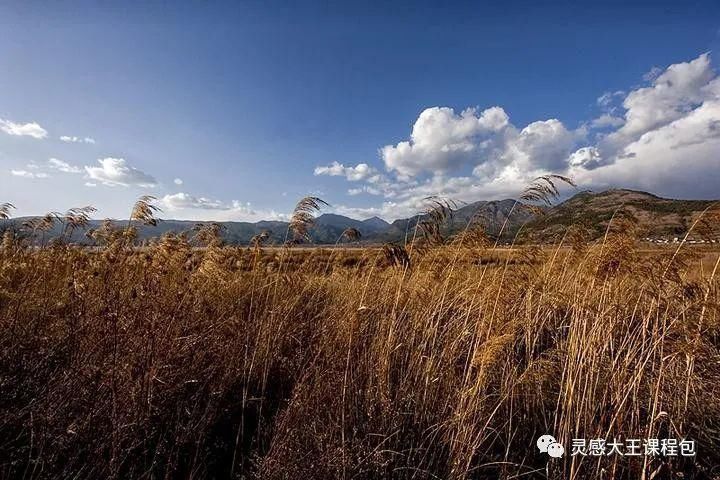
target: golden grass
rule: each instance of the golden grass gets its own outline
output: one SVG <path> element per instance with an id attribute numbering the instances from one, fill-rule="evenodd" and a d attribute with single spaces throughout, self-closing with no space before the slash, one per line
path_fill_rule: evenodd
<path id="1" fill-rule="evenodd" d="M 699 256 L 688 250 L 644 252 L 608 242 L 579 249 L 467 248 L 461 244 L 411 251 L 410 262 L 394 262 L 380 250 L 251 250 L 217 245 L 195 250 L 183 237 L 171 236 L 143 250 L 128 248 L 122 239 L 100 251 L 63 246 L 34 249 L 7 243 L 0 254 L 0 439 L 0 472 L 4 478 L 509 478 L 522 477 L 594 478 L 647 478 L 660 467 L 667 472 L 706 472 L 720 461 L 720 333 L 717 252 L 704 251 L 702 270 Z M 549 463 L 535 451 L 534 439 L 550 431 L 567 444 L 571 438 L 640 438 L 669 436 L 695 439 L 700 445 L 697 459 L 564 458 Z"/>
<path id="2" fill-rule="evenodd" d="M 720 461 L 720 252 L 681 245 L 673 249 L 642 251 L 625 228 L 610 229 L 603 240 L 589 245 L 580 235 L 568 235 L 568 246 L 499 248 L 472 228 L 447 243 L 436 228 L 422 245 L 358 249 L 262 249 L 264 237 L 253 239 L 253 249 L 223 246 L 219 224 L 199 225 L 191 242 L 185 235 L 169 235 L 149 246 L 135 249 L 133 224 L 118 232 L 108 223 L 93 233 L 104 247 L 87 249 L 55 243 L 28 246 L 6 232 L 0 250 L 0 470 L 1 478 L 251 478 L 274 479 L 375 478 L 629 478 L 712 478 Z M 698 442 L 697 458 L 566 457 L 550 461 L 535 450 L 535 438 L 550 432 L 568 447 L 571 438 L 688 438 Z M 294 219 L 293 240 L 307 238 L 318 198 Z M 151 197 L 135 206 L 135 221 L 154 222 Z M 81 229 L 86 210 L 72 218 Z"/>

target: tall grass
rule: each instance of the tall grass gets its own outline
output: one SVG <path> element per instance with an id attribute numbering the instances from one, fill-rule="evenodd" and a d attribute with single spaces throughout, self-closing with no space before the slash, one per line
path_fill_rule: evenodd
<path id="1" fill-rule="evenodd" d="M 216 225 L 199 226 L 194 235 L 169 235 L 145 248 L 133 248 L 124 235 L 107 234 L 104 248 L 86 249 L 58 243 L 34 248 L 8 236 L 0 250 L 0 475 L 4 478 L 261 478 L 265 479 L 336 478 L 649 478 L 712 478 L 720 461 L 720 286 L 716 251 L 702 252 L 715 268 L 702 267 L 696 250 L 640 252 L 627 228 L 611 229 L 601 242 L 591 243 L 572 237 L 572 248 L 557 246 L 500 249 L 472 229 L 451 241 L 439 241 L 437 229 L 428 227 L 434 242 L 421 248 L 265 250 L 259 237 L 252 250 L 222 245 Z M 688 438 L 698 441 L 697 458 L 570 457 L 550 460 L 536 451 L 535 438 L 548 432 L 567 445 L 571 438 Z M 305 238 L 312 219 L 300 215 L 292 238 Z"/>

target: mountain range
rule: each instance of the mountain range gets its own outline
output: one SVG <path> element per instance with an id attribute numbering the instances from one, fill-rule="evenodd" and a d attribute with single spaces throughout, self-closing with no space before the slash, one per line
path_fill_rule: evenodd
<path id="1" fill-rule="evenodd" d="M 475 221 L 482 222 L 489 235 L 496 235 L 502 230 L 504 237 L 511 239 L 522 225 L 522 238 L 534 241 L 552 241 L 562 236 L 570 225 L 580 224 L 586 227 L 594 238 L 603 234 L 611 218 L 620 210 L 634 218 L 639 230 L 644 237 L 667 238 L 683 234 L 702 211 L 716 202 L 707 200 L 679 200 L 667 199 L 645 192 L 622 189 L 614 189 L 596 193 L 582 191 L 556 206 L 528 208 L 522 203 L 511 199 L 495 201 L 479 201 L 456 208 L 444 228 L 446 233 L 452 234 L 462 230 Z M 389 223 L 378 217 L 360 220 L 332 213 L 325 213 L 317 217 L 311 233 L 312 243 L 319 245 L 336 244 L 346 228 L 354 228 L 362 233 L 362 244 L 377 244 L 389 242 L 401 242 L 413 236 L 416 223 L 424 218 L 422 214 Z M 262 232 L 269 232 L 270 237 L 266 244 L 281 244 L 285 241 L 288 223 L 280 221 L 260 221 L 255 223 L 245 222 L 220 222 L 223 227 L 223 238 L 228 244 L 247 245 L 252 237 Z M 169 232 L 180 232 L 189 231 L 200 222 L 179 220 L 163 220 L 156 226 L 138 226 L 138 235 L 140 240 L 155 238 Z M 83 232 L 75 232 L 72 242 L 89 243 Z M 55 229 L 47 234 L 46 239 L 60 234 L 60 226 L 56 225 Z M 11 225 L 20 225 L 30 217 L 13 219 Z M 97 228 L 102 221 L 92 220 L 87 228 Z M 116 220 L 118 227 L 124 227 L 128 221 Z"/>

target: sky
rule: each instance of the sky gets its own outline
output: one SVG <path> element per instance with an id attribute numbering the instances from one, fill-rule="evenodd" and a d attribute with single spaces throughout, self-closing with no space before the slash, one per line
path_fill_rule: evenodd
<path id="1" fill-rule="evenodd" d="M 516 197 L 533 178 L 550 172 L 572 176 L 580 189 L 635 188 L 674 198 L 720 198 L 720 1 L 491 2 L 371 2 L 67 1 L 0 1 L 0 201 L 16 205 L 13 215 L 36 215 L 88 205 L 96 206 L 98 218 L 126 218 L 136 198 L 147 193 L 156 197 L 164 218 L 251 221 L 285 218 L 302 196 L 317 195 L 332 205 L 331 211 L 363 219 L 376 215 L 389 220 L 409 216 L 421 209 L 425 196 L 440 195 L 462 202 Z"/>

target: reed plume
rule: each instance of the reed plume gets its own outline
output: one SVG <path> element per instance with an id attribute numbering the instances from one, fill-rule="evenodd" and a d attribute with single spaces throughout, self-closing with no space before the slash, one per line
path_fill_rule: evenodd
<path id="1" fill-rule="evenodd" d="M 250 241 L 250 245 L 256 249 L 261 248 L 264 244 L 266 242 L 270 239 L 272 232 L 268 230 L 264 230 L 259 233 L 251 237 Z"/>
<path id="2" fill-rule="evenodd" d="M 138 222 L 143 225 L 152 226 L 157 226 L 159 219 L 155 217 L 156 213 L 163 211 L 154 203 L 158 200 L 154 196 L 148 195 L 143 195 L 135 203 L 131 212 L 130 221 Z"/>
<path id="3" fill-rule="evenodd" d="M 311 241 L 310 232 L 315 222 L 315 215 L 320 212 L 323 206 L 331 206 L 326 202 L 318 197 L 308 196 L 300 200 L 297 204 L 294 210 L 289 223 L 288 232 L 292 234 L 291 243 L 301 243 L 305 241 Z"/>
<path id="4" fill-rule="evenodd" d="M 224 225 L 216 222 L 211 222 L 209 223 L 201 223 L 197 224 L 193 227 L 194 237 L 194 241 L 201 246 L 220 246 L 222 243 L 222 235 L 226 228 Z"/>
<path id="5" fill-rule="evenodd" d="M 443 233 L 443 227 L 452 221 L 454 211 L 457 207 L 457 203 L 452 200 L 437 196 L 430 196 L 423 199 L 426 205 L 416 224 L 416 229 L 420 229 L 424 243 L 434 246 L 443 244 L 445 240 Z"/>
<path id="6" fill-rule="evenodd" d="M 65 213 L 60 219 L 63 224 L 63 233 L 62 237 L 67 241 L 71 240 L 74 233 L 77 229 L 86 229 L 90 221 L 90 215 L 98 210 L 92 206 L 86 206 L 84 207 L 72 208 Z"/>
<path id="7" fill-rule="evenodd" d="M 9 203 L 3 203 L 1 204 L 0 205 L 0 220 L 6 220 L 10 218 L 10 211 L 15 208 L 13 204 Z"/>
<path id="8" fill-rule="evenodd" d="M 362 237 L 361 231 L 356 228 L 352 227 L 348 227 L 343 231 L 339 237 L 338 242 L 343 239 L 345 239 L 351 242 L 355 242 L 359 241 Z"/>
<path id="9" fill-rule="evenodd" d="M 720 459 L 720 258 L 716 244 L 639 248 L 637 221 L 629 207 L 601 220 L 606 233 L 596 241 L 583 230 L 563 232 L 562 244 L 492 246 L 480 225 L 428 246 L 422 256 L 393 244 L 368 248 L 256 249 L 220 246 L 221 230 L 211 222 L 183 233 L 170 233 L 142 248 L 127 248 L 122 232 L 108 220 L 88 234 L 97 242 L 93 249 L 67 243 L 63 248 L 28 248 L 24 231 L 7 228 L 0 244 L 0 434 L 0 478 L 56 478 L 246 478 L 250 479 L 421 478 L 465 479 L 568 478 L 712 478 Z M 685 438 L 698 442 L 696 457 L 566 456 L 552 459 L 535 452 L 535 439 L 550 432 L 570 450 L 571 439 Z M 445 236 L 453 212 L 427 213 Z M 302 233 L 307 234 L 322 203 L 306 206 Z M 29 222 L 27 230 L 50 231 L 57 217 Z M 532 191 L 554 202 L 557 189 L 546 186 Z M 252 242 L 257 248 L 271 236 L 261 231 Z M 77 229 L 86 227 L 83 212 L 75 212 Z M 528 201 L 546 205 L 537 195 Z M 705 228 L 696 214 L 696 228 Z"/>
<path id="10" fill-rule="evenodd" d="M 533 180 L 520 196 L 520 200 L 527 202 L 533 202 L 524 204 L 526 209 L 537 215 L 544 215 L 545 211 L 542 207 L 551 207 L 553 203 L 561 194 L 557 184 L 565 184 L 570 186 L 576 188 L 576 184 L 570 177 L 554 174 L 540 176 Z M 534 205 L 531 203 L 538 203 L 541 205 Z"/>

